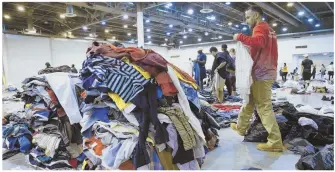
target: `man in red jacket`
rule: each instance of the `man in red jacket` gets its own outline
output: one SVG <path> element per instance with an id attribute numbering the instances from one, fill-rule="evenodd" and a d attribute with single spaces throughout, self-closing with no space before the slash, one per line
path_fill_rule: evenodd
<path id="1" fill-rule="evenodd" d="M 244 136 L 249 126 L 249 121 L 253 113 L 254 107 L 256 106 L 263 125 L 269 134 L 267 144 L 258 144 L 257 149 L 265 151 L 279 152 L 283 151 L 283 147 L 281 135 L 272 107 L 271 95 L 272 83 L 276 80 L 277 72 L 278 51 L 277 48 L 277 37 L 275 32 L 266 22 L 262 21 L 263 10 L 257 6 L 252 6 L 245 12 L 246 18 L 246 22 L 253 30 L 252 37 L 242 34 L 234 34 L 234 40 L 240 41 L 245 45 L 250 47 L 250 53 L 254 63 L 252 69 L 253 84 L 251 86 L 251 91 L 248 105 L 243 107 L 239 115 L 237 124 L 232 124 L 231 127 L 241 135 Z"/>

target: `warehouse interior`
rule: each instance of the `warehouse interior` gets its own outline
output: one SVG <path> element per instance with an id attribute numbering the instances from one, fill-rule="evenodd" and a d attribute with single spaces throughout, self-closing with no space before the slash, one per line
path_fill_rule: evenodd
<path id="1" fill-rule="evenodd" d="M 2 129 L 3 133 L 2 170 L 247 170 L 334 170 L 334 13 L 334 2 L 159 2 L 2 2 Z M 265 118 L 270 113 L 280 136 L 280 151 L 265 151 L 259 149 L 260 142 L 270 144 L 273 134 Z M 256 102 L 246 123 L 250 124 L 242 135 L 238 132 L 246 108 L 254 101 Z M 259 40 L 259 25 L 266 27 L 271 32 L 261 39 L 275 41 L 271 47 L 267 40 L 260 46 L 251 43 Z M 261 86 L 254 92 L 255 85 L 269 79 L 257 79 L 258 75 L 264 77 L 269 70 L 271 74 L 271 85 Z M 259 21 L 251 27 L 248 11 Z M 264 102 L 268 102 L 271 112 L 261 110 Z M 272 53 L 263 58 L 262 53 L 268 52 L 269 46 Z M 222 76 L 219 71 L 223 68 L 228 75 Z M 256 100 L 256 93 L 260 95 L 263 102 Z M 232 72 L 228 70 L 229 65 L 234 66 Z M 219 62 L 221 55 L 224 60 Z"/>

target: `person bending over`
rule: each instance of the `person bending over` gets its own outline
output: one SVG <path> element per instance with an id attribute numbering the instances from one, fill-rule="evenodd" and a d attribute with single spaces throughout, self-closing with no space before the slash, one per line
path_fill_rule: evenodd
<path id="1" fill-rule="evenodd" d="M 229 60 L 228 61 L 228 57 L 226 53 L 218 52 L 217 48 L 215 47 L 211 47 L 209 51 L 215 57 L 212 68 L 212 71 L 214 71 L 214 75 L 215 81 L 214 86 L 215 90 L 215 94 L 220 104 L 221 103 L 224 101 L 224 88 L 225 84 L 227 85 L 227 89 L 230 89 L 231 87 L 230 79 L 230 75 L 226 68 Z"/>

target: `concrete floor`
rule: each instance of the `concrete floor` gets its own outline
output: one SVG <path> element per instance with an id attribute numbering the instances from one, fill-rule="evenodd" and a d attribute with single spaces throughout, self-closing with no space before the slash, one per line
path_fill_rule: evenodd
<path id="1" fill-rule="evenodd" d="M 243 138 L 229 128 L 219 130 L 220 140 L 219 147 L 207 154 L 204 165 L 202 166 L 202 170 L 239 170 L 252 167 L 264 170 L 295 170 L 295 165 L 298 161 L 301 155 L 296 155 L 286 149 L 283 153 L 273 153 L 258 151 L 256 148 L 256 143 L 252 143 L 242 142 Z M 323 106 L 329 106 L 333 107 L 330 102 L 322 101 L 321 99 L 323 95 L 331 96 L 333 94 L 321 94 L 313 93 L 310 95 L 290 95 L 290 89 L 286 89 L 284 90 L 276 90 L 276 96 L 286 96 L 289 101 L 294 104 L 310 105 L 315 108 L 319 108 Z M 2 161 L 2 166 L 3 170 L 36 170 L 36 169 L 28 165 L 23 154 L 19 154 L 6 160 Z M 6 106 L 13 106 L 11 103 Z"/>

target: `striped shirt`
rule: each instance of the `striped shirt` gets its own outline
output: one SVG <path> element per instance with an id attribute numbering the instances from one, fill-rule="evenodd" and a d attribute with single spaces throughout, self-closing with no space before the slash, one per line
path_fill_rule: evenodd
<path id="1" fill-rule="evenodd" d="M 135 98 L 137 94 L 144 90 L 143 86 L 149 82 L 150 80 L 143 77 L 140 72 L 139 72 L 134 68 L 130 65 L 119 60 L 114 58 L 105 58 L 99 55 L 95 55 L 94 57 L 90 57 L 83 62 L 83 68 L 81 72 L 82 74 L 86 75 L 90 73 L 95 75 L 95 80 L 92 84 L 91 88 L 99 88 L 106 87 L 112 92 L 117 94 L 126 102 L 128 102 Z"/>

